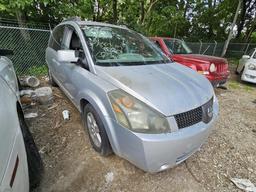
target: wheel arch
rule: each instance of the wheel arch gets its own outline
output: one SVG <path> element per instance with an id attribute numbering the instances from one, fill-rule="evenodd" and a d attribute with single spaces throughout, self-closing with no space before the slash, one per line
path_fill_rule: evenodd
<path id="1" fill-rule="evenodd" d="M 80 93 L 79 100 L 79 109 L 82 115 L 85 105 L 89 104 L 93 105 L 92 106 L 96 111 L 100 117 L 102 121 L 109 140 L 111 146 L 113 151 L 117 154 L 120 154 L 120 152 L 117 138 L 116 133 L 110 120 L 111 118 L 107 109 L 102 100 L 94 93 L 90 91 L 89 91 L 85 93 Z"/>

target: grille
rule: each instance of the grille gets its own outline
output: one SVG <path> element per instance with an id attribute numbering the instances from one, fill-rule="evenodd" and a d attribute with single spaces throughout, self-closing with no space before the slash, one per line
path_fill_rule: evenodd
<path id="1" fill-rule="evenodd" d="M 177 123 L 179 129 L 191 126 L 202 121 L 203 112 L 202 107 L 198 107 L 198 108 L 182 113 L 178 114 L 174 116 Z"/>
<path id="2" fill-rule="evenodd" d="M 174 116 L 175 119 L 179 129 L 180 129 L 191 126 L 198 123 L 202 121 L 206 123 L 207 123 L 212 119 L 212 115 L 209 113 L 208 113 L 208 109 L 210 109 L 212 110 L 213 102 L 213 98 L 211 98 L 208 102 L 203 105 L 199 107 L 186 112 L 185 112 L 175 115 Z"/>
<path id="3" fill-rule="evenodd" d="M 216 64 L 218 74 L 219 73 L 226 72 L 227 68 L 227 64 Z"/>

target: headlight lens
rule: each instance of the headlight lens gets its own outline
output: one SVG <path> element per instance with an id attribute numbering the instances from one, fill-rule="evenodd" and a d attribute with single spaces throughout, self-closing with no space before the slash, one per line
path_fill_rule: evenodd
<path id="1" fill-rule="evenodd" d="M 108 93 L 108 94 L 113 110 L 115 113 L 118 123 L 127 128 L 135 132 L 153 134 L 169 132 L 170 130 L 169 124 L 166 118 L 142 102 L 132 96 L 121 90 L 115 90 Z"/>
<path id="2" fill-rule="evenodd" d="M 217 69 L 214 63 L 211 63 L 210 68 L 209 67 L 210 72 L 215 72 Z"/>
<path id="3" fill-rule="evenodd" d="M 248 67 L 249 70 L 256 70 L 256 65 L 252 64 L 249 64 Z"/>

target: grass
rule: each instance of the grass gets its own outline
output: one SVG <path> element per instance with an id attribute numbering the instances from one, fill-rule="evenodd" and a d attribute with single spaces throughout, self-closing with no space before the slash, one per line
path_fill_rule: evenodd
<path id="1" fill-rule="evenodd" d="M 228 58 L 228 60 L 229 64 L 233 66 L 237 66 L 239 62 L 239 58 Z"/>
<path id="2" fill-rule="evenodd" d="M 34 66 L 30 67 L 27 71 L 28 75 L 39 76 L 43 75 L 47 75 L 48 73 L 48 69 L 46 65 L 41 65 L 43 66 Z"/>
<path id="3" fill-rule="evenodd" d="M 244 90 L 248 92 L 253 91 L 254 89 L 252 86 L 252 85 L 246 83 L 242 83 L 234 80 L 229 80 L 228 85 L 229 88 L 234 89 L 240 89 Z"/>
<path id="4" fill-rule="evenodd" d="M 237 89 L 241 88 L 241 84 L 240 83 L 236 81 L 230 80 L 228 84 L 228 87 L 232 89 Z"/>

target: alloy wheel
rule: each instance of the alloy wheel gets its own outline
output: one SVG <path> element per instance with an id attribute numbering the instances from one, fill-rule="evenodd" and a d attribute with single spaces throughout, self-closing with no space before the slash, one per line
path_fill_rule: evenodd
<path id="1" fill-rule="evenodd" d="M 101 143 L 102 141 L 98 126 L 94 116 L 90 111 L 88 114 L 87 112 L 87 125 L 89 132 L 91 138 L 93 142 L 96 146 L 100 148 L 101 147 Z"/>

